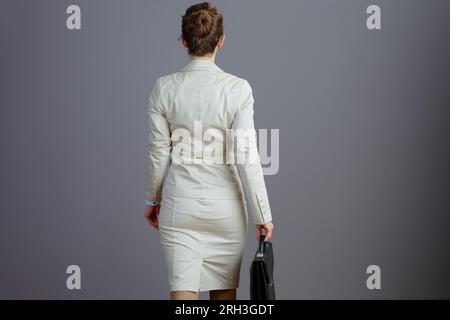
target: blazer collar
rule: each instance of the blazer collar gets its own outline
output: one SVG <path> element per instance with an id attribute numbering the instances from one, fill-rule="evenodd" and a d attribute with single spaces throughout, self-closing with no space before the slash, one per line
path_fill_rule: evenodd
<path id="1" fill-rule="evenodd" d="M 220 68 L 213 62 L 208 60 L 202 59 L 191 59 L 188 64 L 181 69 L 181 71 L 191 71 L 195 70 L 206 71 L 221 72 L 225 72 Z"/>

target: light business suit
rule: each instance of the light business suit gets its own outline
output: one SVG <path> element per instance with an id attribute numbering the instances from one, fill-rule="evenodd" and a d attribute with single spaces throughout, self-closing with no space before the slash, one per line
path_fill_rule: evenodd
<path id="1" fill-rule="evenodd" d="M 247 200 L 251 210 L 254 224 L 264 224 L 272 220 L 272 216 L 263 174 L 257 151 L 255 133 L 249 144 L 236 143 L 237 152 L 256 155 L 256 161 L 241 163 L 227 163 L 229 151 L 226 147 L 227 130 L 246 129 L 254 130 L 253 111 L 254 100 L 251 87 L 246 80 L 225 72 L 210 60 L 193 59 L 181 70 L 158 78 L 150 95 L 148 109 L 149 131 L 148 161 L 145 196 L 145 200 L 162 201 L 159 216 L 159 231 L 169 277 L 170 289 L 200 291 L 237 288 L 239 284 L 239 274 L 247 233 Z M 203 153 L 194 147 L 199 145 L 203 151 L 212 146 L 213 141 L 224 147 L 212 152 L 224 162 L 209 163 Z M 209 140 L 204 138 L 207 131 L 222 133 Z M 178 158 L 175 162 L 175 151 Z"/>

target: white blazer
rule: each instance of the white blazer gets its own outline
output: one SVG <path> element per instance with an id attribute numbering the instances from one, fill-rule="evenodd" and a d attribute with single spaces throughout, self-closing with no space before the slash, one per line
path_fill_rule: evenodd
<path id="1" fill-rule="evenodd" d="M 251 87 L 246 80 L 225 72 L 214 63 L 203 59 L 193 59 L 180 71 L 158 77 L 149 98 L 148 110 L 149 138 L 145 200 L 159 201 L 168 196 L 196 198 L 219 199 L 244 199 L 244 192 L 251 208 L 254 224 L 264 224 L 272 220 L 272 216 L 262 170 L 256 144 L 256 135 L 254 131 L 253 108 L 254 100 Z M 205 155 L 213 143 L 220 142 L 225 146 L 227 129 L 248 129 L 253 130 L 254 143 L 250 143 L 240 149 L 247 154 L 256 154 L 256 161 L 249 163 L 228 163 L 228 149 L 217 148 L 211 153 L 225 161 L 216 163 L 207 162 Z M 216 135 L 209 142 L 204 131 L 223 133 L 223 139 Z M 203 152 L 198 152 L 194 145 L 202 148 Z M 166 169 L 169 164 L 169 169 L 166 177 Z M 174 157 L 175 153 L 182 156 Z M 187 158 L 192 158 L 189 164 Z M 240 143 L 236 143 L 238 150 Z M 188 146 L 193 147 L 189 151 Z"/>

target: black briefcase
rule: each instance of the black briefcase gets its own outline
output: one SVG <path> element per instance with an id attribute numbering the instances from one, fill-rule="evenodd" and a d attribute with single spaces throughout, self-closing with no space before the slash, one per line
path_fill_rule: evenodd
<path id="1" fill-rule="evenodd" d="M 250 300 L 275 300 L 275 289 L 273 275 L 274 265 L 274 261 L 272 243 L 269 241 L 264 241 L 265 235 L 261 235 L 258 244 L 258 248 L 250 268 Z"/>

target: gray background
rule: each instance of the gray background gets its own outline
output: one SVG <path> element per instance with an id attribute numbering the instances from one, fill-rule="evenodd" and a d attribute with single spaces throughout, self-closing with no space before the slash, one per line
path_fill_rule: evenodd
<path id="1" fill-rule="evenodd" d="M 226 41 L 215 62 L 224 70 L 250 80 L 255 96 L 255 120 L 258 128 L 280 128 L 280 172 L 266 178 L 275 226 L 273 239 L 276 262 L 275 277 L 279 299 L 380 298 L 450 298 L 449 214 L 450 210 L 450 110 L 448 89 L 450 81 L 449 1 L 215 1 L 225 18 Z M 0 298 L 70 298 L 118 298 L 167 299 L 168 285 L 158 233 L 145 223 L 143 200 L 147 137 L 147 98 L 157 77 L 177 70 L 187 64 L 187 54 L 177 41 L 182 15 L 191 1 L 1 1 L 0 15 L 0 192 Z M 251 224 L 238 297 L 248 299 L 250 262 L 257 244 Z M 70 4 L 79 4 L 82 11 L 82 31 L 67 31 L 65 9 Z M 381 5 L 383 29 L 370 32 L 366 27 L 366 7 L 371 4 Z M 82 290 L 69 291 L 66 287 L 66 266 L 76 264 L 82 268 Z M 382 270 L 382 290 L 366 289 L 366 266 L 377 263 Z"/>

